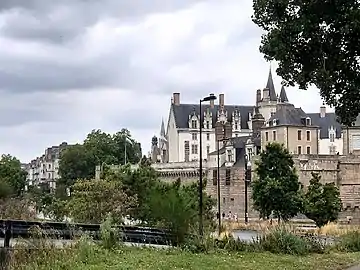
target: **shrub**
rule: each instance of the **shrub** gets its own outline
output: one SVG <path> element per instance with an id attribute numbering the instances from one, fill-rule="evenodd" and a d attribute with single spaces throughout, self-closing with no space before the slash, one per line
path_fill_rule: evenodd
<path id="1" fill-rule="evenodd" d="M 119 244 L 121 239 L 121 234 L 119 229 L 115 227 L 114 226 L 114 222 L 112 217 L 110 213 L 105 221 L 100 225 L 101 243 L 102 246 L 106 249 L 112 249 L 116 248 Z"/>
<path id="2" fill-rule="evenodd" d="M 337 245 L 337 248 L 342 251 L 352 252 L 356 252 L 360 251 L 360 231 L 352 231 L 350 232 L 349 232 L 340 237 L 340 240 Z"/>
<path id="3" fill-rule="evenodd" d="M 309 241 L 294 234 L 288 229 L 283 226 L 280 226 L 272 230 L 259 237 L 258 241 L 260 246 L 264 251 L 268 251 L 272 253 L 280 254 L 303 255 L 310 253 L 311 250 L 309 246 Z"/>

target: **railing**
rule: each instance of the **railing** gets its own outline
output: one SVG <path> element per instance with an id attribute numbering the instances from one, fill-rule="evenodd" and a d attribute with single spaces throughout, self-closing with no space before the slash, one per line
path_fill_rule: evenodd
<path id="1" fill-rule="evenodd" d="M 31 229 L 39 228 L 42 234 L 46 236 L 47 238 L 57 240 L 69 240 L 74 239 L 82 234 L 86 234 L 90 236 L 95 240 L 99 240 L 101 236 L 100 231 L 100 224 L 78 224 L 54 222 L 38 222 L 19 220 L 0 220 L 0 238 L 4 238 L 4 248 L 10 248 L 10 240 L 13 238 L 36 238 L 36 233 Z M 116 226 L 121 233 L 122 241 L 127 242 L 148 244 L 165 245 L 175 244 L 173 235 L 168 230 L 152 228 L 131 226 Z"/>

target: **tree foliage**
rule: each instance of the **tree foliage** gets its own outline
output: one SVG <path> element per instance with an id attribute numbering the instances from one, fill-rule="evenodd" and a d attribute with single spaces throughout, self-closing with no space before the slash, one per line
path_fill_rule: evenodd
<path id="1" fill-rule="evenodd" d="M 359 45 L 360 41 L 360 4 L 358 0 L 345 0 L 339 1 L 319 0 L 307 1 L 285 0 L 253 0 L 253 6 L 254 12 L 253 21 L 265 31 L 260 49 L 267 60 L 275 60 L 280 63 L 277 72 L 284 80 L 286 84 L 294 86 L 296 82 L 301 89 L 307 89 L 312 83 L 320 89 L 320 94 L 326 103 L 336 108 L 336 112 L 343 124 L 351 125 L 360 112 L 360 99 L 358 93 L 360 86 L 360 49 Z"/>
<path id="2" fill-rule="evenodd" d="M 59 165 L 59 173 L 61 177 L 58 183 L 59 188 L 63 187 L 64 188 L 71 186 L 77 179 L 93 179 L 95 172 L 95 165 L 102 165 L 100 166 L 115 164 L 125 164 L 125 142 L 126 144 L 126 155 L 127 163 L 133 164 L 139 162 L 141 157 L 141 149 L 140 144 L 133 139 L 129 131 L 123 128 L 121 131 L 111 135 L 100 130 L 94 130 L 88 134 L 83 144 L 79 144 L 72 146 L 70 146 L 62 152 Z"/>
<path id="3" fill-rule="evenodd" d="M 121 222 L 122 218 L 126 215 L 129 210 L 135 204 L 135 198 L 127 196 L 125 192 L 123 192 L 121 181 L 115 181 L 104 179 L 106 180 L 79 180 L 73 185 L 71 195 L 66 207 L 70 216 L 75 222 L 98 223 L 103 222 L 109 214 L 118 222 Z"/>
<path id="4" fill-rule="evenodd" d="M 0 199 L 9 196 L 20 196 L 24 192 L 26 181 L 26 175 L 27 175 L 26 171 L 22 169 L 20 161 L 16 158 L 10 155 L 2 155 L 0 161 Z"/>
<path id="5" fill-rule="evenodd" d="M 261 218 L 269 218 L 272 214 L 277 218 L 286 221 L 298 214 L 302 209 L 301 186 L 294 166 L 294 162 L 291 155 L 285 147 L 277 143 L 269 143 L 260 155 L 260 159 L 256 163 L 256 169 L 255 169 L 257 177 L 252 184 L 252 196 L 254 204 L 254 208 L 259 212 Z"/>
<path id="6" fill-rule="evenodd" d="M 180 178 L 178 180 L 172 183 L 160 183 L 152 191 L 149 195 L 149 207 L 151 215 L 150 216 L 152 220 L 156 224 L 169 229 L 174 232 L 177 238 L 176 241 L 179 245 L 184 242 L 186 235 L 198 229 L 197 225 L 199 221 L 198 184 L 194 183 L 195 184 L 181 185 Z M 205 226 L 212 225 L 213 219 L 214 217 L 212 209 L 216 202 L 212 198 L 204 192 L 203 197 L 204 208 L 203 210 Z"/>
<path id="7" fill-rule="evenodd" d="M 304 213 L 307 217 L 315 222 L 318 227 L 321 227 L 325 225 L 330 222 L 336 221 L 341 210 L 341 202 L 339 189 L 335 185 L 334 183 L 329 183 L 323 184 L 320 182 L 321 178 L 320 174 L 312 173 L 312 179 L 310 180 L 310 184 L 306 193 L 305 194 L 305 209 Z"/>

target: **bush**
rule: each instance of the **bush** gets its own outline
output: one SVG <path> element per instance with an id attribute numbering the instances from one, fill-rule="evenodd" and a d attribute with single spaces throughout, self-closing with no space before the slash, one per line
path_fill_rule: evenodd
<path id="1" fill-rule="evenodd" d="M 120 243 L 121 239 L 121 234 L 119 229 L 115 227 L 114 226 L 114 222 L 112 216 L 109 214 L 105 221 L 100 225 L 101 241 L 101 245 L 106 249 L 113 249 L 117 247 Z"/>
<path id="2" fill-rule="evenodd" d="M 338 244 L 337 243 L 337 248 L 342 251 L 353 252 L 359 252 L 360 250 L 360 231 L 351 231 L 340 237 L 340 240 Z"/>
<path id="3" fill-rule="evenodd" d="M 315 238 L 311 237 L 301 237 L 294 234 L 290 230 L 283 226 L 280 226 L 259 237 L 259 244 L 264 251 L 268 251 L 272 253 L 279 254 L 301 255 L 305 255 L 311 253 L 323 253 L 325 250 L 325 243 L 323 243 L 319 240 Z"/>

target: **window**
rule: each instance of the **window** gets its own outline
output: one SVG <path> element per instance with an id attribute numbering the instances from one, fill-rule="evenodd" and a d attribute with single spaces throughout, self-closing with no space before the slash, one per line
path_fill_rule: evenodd
<path id="1" fill-rule="evenodd" d="M 248 148 L 247 152 L 248 150 L 248 156 L 249 160 L 251 160 L 252 152 L 253 149 L 252 148 Z"/>
<path id="2" fill-rule="evenodd" d="M 232 154 L 232 150 L 227 150 L 228 162 L 232 162 L 233 161 L 232 157 L 233 155 Z"/>
<path id="3" fill-rule="evenodd" d="M 308 118 L 306 118 L 306 124 L 307 126 L 311 125 L 311 120 L 308 116 Z"/>
<path id="4" fill-rule="evenodd" d="M 277 122 L 276 118 L 275 120 L 274 118 L 272 123 L 274 127 L 275 125 L 276 127 Z"/>
<path id="5" fill-rule="evenodd" d="M 307 154 L 310 155 L 311 154 L 311 150 L 310 146 L 307 146 Z"/>
<path id="6" fill-rule="evenodd" d="M 231 170 L 230 169 L 226 169 L 226 174 L 225 185 L 230 185 L 231 175 Z"/>
<path id="7" fill-rule="evenodd" d="M 268 132 L 265 132 L 265 140 L 268 141 L 269 139 Z"/>
<path id="8" fill-rule="evenodd" d="M 298 140 L 301 140 L 302 134 L 301 130 L 298 130 L 297 134 Z"/>
<path id="9" fill-rule="evenodd" d="M 207 140 L 210 140 L 210 134 L 209 133 L 205 134 L 207 135 Z"/>
<path id="10" fill-rule="evenodd" d="M 234 206 L 234 198 L 230 198 L 230 206 Z"/>
<path id="11" fill-rule="evenodd" d="M 197 129 L 197 120 L 192 120 L 191 123 L 191 128 L 193 129 Z"/>
<path id="12" fill-rule="evenodd" d="M 190 148 L 189 141 L 184 141 L 184 150 L 185 158 L 185 162 L 188 162 L 189 160 Z"/>
<path id="13" fill-rule="evenodd" d="M 197 140 L 197 133 L 192 133 L 192 140 Z"/>
<path id="14" fill-rule="evenodd" d="M 193 146 L 192 144 L 192 154 L 198 154 L 198 145 L 194 144 Z"/>
<path id="15" fill-rule="evenodd" d="M 48 168 L 51 169 L 51 164 L 48 164 Z"/>
<path id="16" fill-rule="evenodd" d="M 360 135 L 353 135 L 352 138 L 352 146 L 353 150 L 359 150 L 360 148 Z"/>
<path id="17" fill-rule="evenodd" d="M 217 175 L 218 171 L 217 170 L 213 170 L 213 185 L 216 186 L 217 184 Z"/>
<path id="18" fill-rule="evenodd" d="M 330 134 L 330 142 L 334 142 L 335 140 L 335 132 L 331 131 Z"/>
<path id="19" fill-rule="evenodd" d="M 206 128 L 209 129 L 210 127 L 210 121 L 206 121 Z"/>
<path id="20" fill-rule="evenodd" d="M 301 153 L 302 151 L 302 147 L 300 146 L 298 146 L 298 152 L 297 150 L 298 154 L 299 155 L 303 153 Z"/>
<path id="21" fill-rule="evenodd" d="M 276 131 L 271 132 L 273 133 L 273 139 L 275 142 L 277 138 L 276 137 Z"/>
<path id="22" fill-rule="evenodd" d="M 238 130 L 238 122 L 236 120 L 235 125 L 235 130 Z"/>
<path id="23" fill-rule="evenodd" d="M 311 132 L 310 131 L 306 131 L 306 135 L 307 141 L 310 141 L 311 137 Z"/>
<path id="24" fill-rule="evenodd" d="M 210 146 L 207 146 L 207 155 L 209 155 L 210 151 Z"/>
<path id="25" fill-rule="evenodd" d="M 329 147 L 330 156 L 331 155 L 335 155 L 336 153 L 336 146 L 333 145 Z"/>

